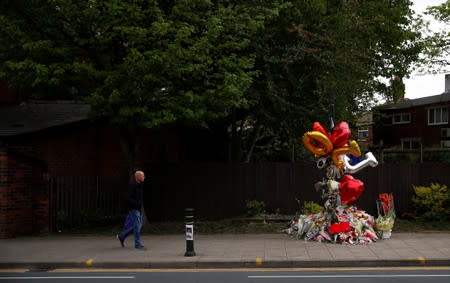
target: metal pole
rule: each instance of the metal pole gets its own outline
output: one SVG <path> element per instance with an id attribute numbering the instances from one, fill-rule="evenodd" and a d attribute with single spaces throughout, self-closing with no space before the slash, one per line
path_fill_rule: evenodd
<path id="1" fill-rule="evenodd" d="M 196 255 L 194 249 L 194 226 L 193 228 L 194 220 L 194 211 L 196 211 L 192 208 L 186 208 L 185 211 L 186 234 L 186 249 L 185 256 L 187 257 L 191 257 Z"/>
<path id="2" fill-rule="evenodd" d="M 335 126 L 334 122 L 335 116 L 335 96 L 334 92 L 329 91 L 329 110 L 330 128 L 330 132 L 332 131 Z"/>
<path id="3" fill-rule="evenodd" d="M 420 143 L 420 163 L 423 163 L 423 146 L 421 140 Z"/>

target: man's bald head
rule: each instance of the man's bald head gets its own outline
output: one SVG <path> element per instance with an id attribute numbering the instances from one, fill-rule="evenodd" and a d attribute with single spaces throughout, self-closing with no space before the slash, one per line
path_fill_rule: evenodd
<path id="1" fill-rule="evenodd" d="M 138 184 L 144 182 L 145 178 L 145 175 L 143 171 L 136 171 L 134 175 L 135 177 L 135 179 Z"/>

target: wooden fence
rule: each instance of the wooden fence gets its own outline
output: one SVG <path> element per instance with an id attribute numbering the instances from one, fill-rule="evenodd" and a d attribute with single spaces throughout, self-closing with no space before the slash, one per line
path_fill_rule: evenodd
<path id="1" fill-rule="evenodd" d="M 218 219 L 246 214 L 245 200 L 264 200 L 268 212 L 280 211 L 285 214 L 294 214 L 300 210 L 300 205 L 305 201 L 314 201 L 321 204 L 320 193 L 315 191 L 314 184 L 323 178 L 324 172 L 317 169 L 315 163 L 309 162 L 303 163 L 254 163 L 234 165 L 212 163 L 154 164 L 146 167 L 147 178 L 144 193 L 146 213 L 150 220 L 155 221 L 182 220 L 185 207 L 192 207 L 196 209 L 196 219 Z M 376 216 L 376 200 L 379 193 L 390 192 L 394 194 L 396 210 L 398 214 L 412 211 L 413 185 L 428 185 L 432 182 L 450 185 L 450 164 L 440 163 L 424 163 L 420 164 L 382 164 L 374 168 L 367 168 L 353 176 L 365 182 L 365 190 L 355 205 Z M 122 197 L 127 187 L 128 177 L 57 177 L 52 180 L 53 190 L 57 199 L 57 209 L 60 218 L 65 216 L 65 223 L 69 223 L 73 226 L 83 222 L 82 218 L 93 214 L 100 214 L 105 218 L 113 218 L 124 213 Z"/>
<path id="2" fill-rule="evenodd" d="M 421 149 L 406 150 L 396 149 L 392 149 L 374 150 L 373 153 L 377 157 L 379 162 L 384 163 L 428 163 L 432 162 L 441 163 L 450 163 L 450 148 L 419 148 Z"/>
<path id="3" fill-rule="evenodd" d="M 107 223 L 121 216 L 125 213 L 125 206 L 123 201 L 124 189 L 126 193 L 128 177 L 73 176 L 69 177 L 65 176 L 63 177 L 53 177 L 50 181 L 50 197 L 55 211 L 52 211 L 54 224 L 52 226 L 58 230 L 62 230 Z"/>
<path id="4" fill-rule="evenodd" d="M 300 210 L 298 199 L 302 203 L 310 200 L 321 203 L 320 194 L 313 189 L 316 182 L 322 180 L 324 173 L 316 168 L 315 163 L 310 163 L 259 163 L 241 164 L 235 167 L 219 164 L 176 164 L 149 166 L 147 170 L 150 176 L 149 185 L 152 192 L 146 201 L 150 206 L 147 210 L 150 218 L 161 220 L 181 218 L 184 207 L 190 206 L 195 207 L 199 218 L 221 218 L 239 215 L 246 213 L 245 200 L 261 200 L 266 203 L 268 212 L 279 210 L 281 213 L 292 214 Z M 356 205 L 372 214 L 376 214 L 376 200 L 379 193 L 390 192 L 394 194 L 396 208 L 398 213 L 408 212 L 412 211 L 413 185 L 428 185 L 433 182 L 450 185 L 450 164 L 438 163 L 424 163 L 420 164 L 381 164 L 377 167 L 364 169 L 353 176 L 365 182 L 365 190 Z"/>

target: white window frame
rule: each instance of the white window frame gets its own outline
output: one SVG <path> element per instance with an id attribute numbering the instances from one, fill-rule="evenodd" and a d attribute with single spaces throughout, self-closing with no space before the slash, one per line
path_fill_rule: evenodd
<path id="1" fill-rule="evenodd" d="M 405 113 L 394 113 L 392 116 L 392 124 L 406 124 L 411 123 L 411 113 L 407 112 L 403 112 Z M 400 117 L 400 121 L 395 121 L 396 116 L 397 117 Z M 407 120 L 403 118 L 407 117 Z"/>
<path id="2" fill-rule="evenodd" d="M 427 109 L 427 119 L 428 125 L 441 125 L 448 124 L 449 117 L 449 113 L 448 106 L 439 106 L 435 107 L 431 107 Z M 430 122 L 430 119 L 431 113 L 429 112 L 433 110 L 434 111 L 433 116 L 433 122 Z M 439 109 L 440 110 L 438 115 L 438 110 Z"/>
<path id="3" fill-rule="evenodd" d="M 366 141 L 369 140 L 369 130 L 366 128 L 361 128 L 363 129 L 358 129 L 358 140 L 362 141 Z M 365 133 L 365 137 L 363 137 L 362 138 L 361 133 Z"/>
<path id="4" fill-rule="evenodd" d="M 420 149 L 421 143 L 421 142 L 420 138 L 404 138 L 406 139 L 401 139 L 401 146 L 402 150 L 415 150 Z M 419 147 L 417 148 L 412 148 L 412 144 L 413 142 L 417 142 L 419 145 Z M 407 143 L 410 145 L 407 147 L 405 147 L 405 143 Z"/>
<path id="5" fill-rule="evenodd" d="M 450 148 L 450 141 L 448 140 L 441 140 L 441 148 Z"/>

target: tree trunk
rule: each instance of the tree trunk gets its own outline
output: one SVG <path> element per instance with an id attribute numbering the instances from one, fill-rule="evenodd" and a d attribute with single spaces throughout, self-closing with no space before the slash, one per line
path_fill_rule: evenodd
<path id="1" fill-rule="evenodd" d="M 234 110 L 232 115 L 231 144 L 231 151 L 229 160 L 230 160 L 232 164 L 235 164 L 240 162 L 240 136 L 238 133 L 236 124 L 237 122 L 236 117 L 236 113 Z"/>
<path id="2" fill-rule="evenodd" d="M 135 169 L 136 155 L 136 134 L 134 130 L 127 128 L 121 128 L 120 131 L 120 143 L 122 150 L 125 155 L 127 162 L 128 172 L 130 176 L 134 173 Z"/>
<path id="3" fill-rule="evenodd" d="M 138 170 L 143 170 L 141 167 L 142 163 L 140 157 L 139 159 L 140 144 L 137 131 L 135 129 L 125 128 L 120 128 L 120 143 L 127 160 L 129 176 L 134 179 L 134 173 Z M 146 214 L 145 203 L 144 201 L 143 208 L 143 220 L 144 226 L 148 226 L 149 223 Z M 149 187 L 149 185 L 146 186 Z"/>
<path id="4" fill-rule="evenodd" d="M 250 147 L 247 153 L 246 157 L 244 161 L 245 163 L 249 163 L 253 154 L 254 149 L 256 145 L 257 140 L 258 140 L 261 129 L 261 124 L 258 120 L 254 129 L 251 143 Z"/>

